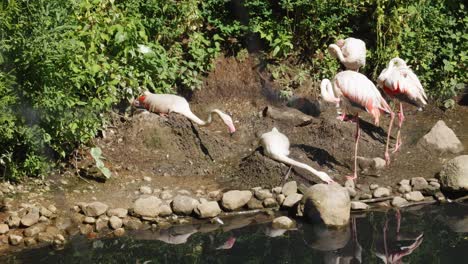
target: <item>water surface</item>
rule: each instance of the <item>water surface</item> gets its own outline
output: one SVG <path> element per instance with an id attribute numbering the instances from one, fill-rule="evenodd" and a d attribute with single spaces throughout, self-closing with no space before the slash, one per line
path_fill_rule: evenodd
<path id="1" fill-rule="evenodd" d="M 63 250 L 53 250 L 49 247 L 28 250 L 6 257 L 0 257 L 0 262 L 11 263 L 169 263 L 403 263 L 465 263 L 468 252 L 468 205 L 452 205 L 446 206 L 429 206 L 422 209 L 401 212 L 400 225 L 398 229 L 398 215 L 395 211 L 383 212 L 373 212 L 361 215 L 353 215 L 353 220 L 348 228 L 343 230 L 332 230 L 299 221 L 297 230 L 288 231 L 271 229 L 268 223 L 261 223 L 245 218 L 241 221 L 228 223 L 224 226 L 185 226 L 152 232 L 148 230 L 129 233 L 126 237 L 95 240 L 88 240 L 80 236 L 71 240 Z"/>

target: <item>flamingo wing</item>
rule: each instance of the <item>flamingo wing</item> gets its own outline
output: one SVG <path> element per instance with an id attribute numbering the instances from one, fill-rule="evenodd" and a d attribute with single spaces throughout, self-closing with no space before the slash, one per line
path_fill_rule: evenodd
<path id="1" fill-rule="evenodd" d="M 391 70 L 387 77 L 384 81 L 384 91 L 391 96 L 396 96 L 399 98 L 409 102 L 409 103 L 416 104 L 420 103 L 424 105 L 427 104 L 427 96 L 423 88 L 419 79 L 413 71 L 407 67 L 399 67 Z M 406 97 L 408 98 L 402 98 L 402 96 Z"/>

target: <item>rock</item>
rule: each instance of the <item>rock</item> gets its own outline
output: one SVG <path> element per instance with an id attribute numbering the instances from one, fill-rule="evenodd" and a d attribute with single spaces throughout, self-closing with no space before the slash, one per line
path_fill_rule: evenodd
<path id="1" fill-rule="evenodd" d="M 435 193 L 434 196 L 435 197 L 437 201 L 441 202 L 445 202 L 446 200 L 445 195 L 440 191 L 439 191 Z"/>
<path id="2" fill-rule="evenodd" d="M 297 109 L 288 107 L 283 107 L 279 108 L 271 106 L 266 106 L 262 112 L 263 117 L 268 117 L 275 120 L 282 120 L 295 124 L 300 124 L 311 120 L 311 116 L 305 114 Z"/>
<path id="3" fill-rule="evenodd" d="M 10 215 L 10 216 L 7 221 L 8 226 L 11 228 L 16 228 L 20 226 L 21 218 L 16 215 Z"/>
<path id="4" fill-rule="evenodd" d="M 43 216 L 44 216 L 48 218 L 49 218 L 54 214 L 51 211 L 44 207 L 41 207 L 40 211 L 40 215 Z"/>
<path id="5" fill-rule="evenodd" d="M 158 215 L 159 211 L 158 209 L 162 202 L 160 199 L 154 196 L 150 196 L 146 197 L 141 197 L 136 200 L 133 205 L 133 210 L 135 214 L 144 217 L 155 217 Z"/>
<path id="6" fill-rule="evenodd" d="M 99 202 L 94 202 L 87 204 L 81 208 L 86 216 L 97 217 L 107 212 L 108 207 L 106 204 Z"/>
<path id="7" fill-rule="evenodd" d="M 254 192 L 256 193 L 254 194 L 256 198 L 262 201 L 267 198 L 269 198 L 273 197 L 272 193 L 268 190 L 266 189 L 262 189 Z"/>
<path id="8" fill-rule="evenodd" d="M 354 188 L 348 187 L 346 187 L 347 190 L 350 197 L 352 198 L 356 197 L 357 193 L 357 192 Z"/>
<path id="9" fill-rule="evenodd" d="M 412 191 L 412 189 L 410 185 L 402 185 L 398 188 L 398 192 L 404 194 Z"/>
<path id="10" fill-rule="evenodd" d="M 150 194 L 152 193 L 152 189 L 148 186 L 142 186 L 139 188 L 139 192 L 142 194 Z"/>
<path id="11" fill-rule="evenodd" d="M 173 196 L 171 191 L 169 190 L 165 190 L 160 193 L 160 198 L 164 200 L 168 200 L 172 198 Z"/>
<path id="12" fill-rule="evenodd" d="M 247 208 L 252 210 L 257 209 L 262 209 L 263 207 L 262 201 L 254 197 L 252 197 L 247 204 Z"/>
<path id="13" fill-rule="evenodd" d="M 18 235 L 9 235 L 9 242 L 10 244 L 15 246 L 20 244 L 23 240 L 23 237 Z"/>
<path id="14" fill-rule="evenodd" d="M 379 157 L 373 158 L 369 158 L 358 156 L 357 159 L 358 165 L 361 171 L 366 171 L 371 170 L 375 171 L 376 170 L 380 170 L 384 168 L 386 164 L 385 160 Z"/>
<path id="15" fill-rule="evenodd" d="M 351 209 L 354 210 L 367 210 L 369 207 L 369 205 L 365 203 L 357 201 L 352 201 L 351 204 Z"/>
<path id="16" fill-rule="evenodd" d="M 374 166 L 374 167 L 376 170 L 380 170 L 384 168 L 385 168 L 386 164 L 385 160 L 379 157 L 375 157 L 377 158 L 373 158 Z"/>
<path id="17" fill-rule="evenodd" d="M 52 243 L 54 240 L 54 235 L 50 233 L 44 232 L 42 232 L 38 234 L 37 238 L 38 242 L 43 243 Z"/>
<path id="18" fill-rule="evenodd" d="M 29 247 L 32 246 L 36 245 L 37 243 L 36 239 L 33 237 L 26 237 L 25 239 L 24 237 L 24 241 L 23 239 L 25 245 Z"/>
<path id="19" fill-rule="evenodd" d="M 107 212 L 107 216 L 112 217 L 112 216 L 116 216 L 122 218 L 126 217 L 128 213 L 128 210 L 124 208 L 112 208 L 114 209 L 109 209 Z"/>
<path id="20" fill-rule="evenodd" d="M 110 220 L 101 219 L 97 219 L 95 225 L 96 231 L 99 232 L 100 232 L 108 227 L 109 221 Z"/>
<path id="21" fill-rule="evenodd" d="M 187 190 L 181 189 L 183 190 L 178 190 L 177 193 L 181 195 L 190 196 L 191 194 L 191 192 Z"/>
<path id="22" fill-rule="evenodd" d="M 165 203 L 164 203 L 160 205 L 159 210 L 159 216 L 160 216 L 164 217 L 169 216 L 173 214 L 173 212 L 170 205 Z"/>
<path id="23" fill-rule="evenodd" d="M 378 188 L 374 190 L 373 195 L 376 198 L 385 197 L 390 196 L 390 190 L 387 188 L 382 187 L 378 187 Z"/>
<path id="24" fill-rule="evenodd" d="M 297 185 L 296 181 L 289 181 L 283 185 L 282 192 L 286 197 L 292 194 L 297 193 Z"/>
<path id="25" fill-rule="evenodd" d="M 282 193 L 282 187 L 274 187 L 272 190 L 273 193 L 277 195 Z"/>
<path id="26" fill-rule="evenodd" d="M 123 224 L 121 219 L 115 215 L 110 217 L 109 223 L 112 229 L 114 229 L 114 230 L 119 228 L 122 227 Z"/>
<path id="27" fill-rule="evenodd" d="M 468 191 L 468 155 L 462 155 L 448 161 L 444 165 L 440 173 L 439 172 L 440 183 L 443 188 L 450 191 Z"/>
<path id="28" fill-rule="evenodd" d="M 28 227 L 38 223 L 40 217 L 39 212 L 40 211 L 36 208 L 31 208 L 26 215 L 21 218 L 21 224 L 24 226 Z"/>
<path id="29" fill-rule="evenodd" d="M 404 179 L 400 181 L 399 184 L 400 185 L 410 185 L 410 180 L 406 179 Z"/>
<path id="30" fill-rule="evenodd" d="M 0 224 L 0 235 L 1 235 L 5 234 L 9 232 L 9 226 L 6 224 Z"/>
<path id="31" fill-rule="evenodd" d="M 440 189 L 441 186 L 439 182 L 437 181 L 431 181 L 430 180 L 429 185 L 435 188 Z"/>
<path id="32" fill-rule="evenodd" d="M 235 210 L 240 208 L 247 204 L 247 203 L 252 197 L 252 192 L 250 191 L 244 191 L 232 190 L 234 191 L 229 191 L 223 194 L 222 201 L 222 206 L 228 210 Z"/>
<path id="33" fill-rule="evenodd" d="M 39 221 L 40 222 L 50 222 L 50 221 L 47 217 L 43 216 L 40 216 Z"/>
<path id="34" fill-rule="evenodd" d="M 46 227 L 47 227 L 46 224 L 44 224 L 40 223 L 27 228 L 23 231 L 23 235 L 26 237 L 33 237 L 40 233 L 41 232 L 45 231 Z"/>
<path id="35" fill-rule="evenodd" d="M 152 180 L 152 178 L 150 177 L 145 176 L 144 178 L 143 176 L 143 180 L 147 182 L 151 182 Z"/>
<path id="36" fill-rule="evenodd" d="M 277 201 L 273 198 L 266 198 L 263 202 L 263 206 L 267 208 L 271 208 L 279 206 L 278 205 Z M 285 199 L 284 196 L 283 194 L 283 198 Z"/>
<path id="37" fill-rule="evenodd" d="M 284 194 L 278 194 L 276 198 L 276 202 L 277 201 L 279 205 L 282 205 L 285 199 L 286 198 Z"/>
<path id="38" fill-rule="evenodd" d="M 303 195 L 301 194 L 295 193 L 291 193 L 293 194 L 288 195 L 284 201 L 282 205 L 284 207 L 291 207 L 298 203 L 302 199 Z"/>
<path id="39" fill-rule="evenodd" d="M 413 202 L 423 201 L 424 199 L 424 197 L 420 191 L 413 191 L 404 195 L 405 199 L 409 201 L 415 201 Z"/>
<path id="40" fill-rule="evenodd" d="M 220 201 L 222 199 L 223 193 L 219 190 L 215 190 L 217 191 L 212 191 L 208 193 L 208 198 L 215 201 Z"/>
<path id="41" fill-rule="evenodd" d="M 219 206 L 218 202 L 214 201 L 209 201 L 204 203 L 198 204 L 195 210 L 195 213 L 201 218 L 210 218 L 215 217 L 221 213 L 221 210 Z"/>
<path id="42" fill-rule="evenodd" d="M 97 220 L 93 217 L 91 217 L 87 216 L 89 217 L 85 217 L 83 221 L 83 223 L 90 224 L 94 224 L 96 221 Z"/>
<path id="43" fill-rule="evenodd" d="M 408 202 L 407 200 L 401 197 L 397 196 L 395 197 L 394 197 L 391 203 L 392 206 L 397 207 L 401 207 L 403 205 L 407 204 Z"/>
<path id="44" fill-rule="evenodd" d="M 142 222 L 138 219 L 130 218 L 127 219 L 127 218 L 123 220 L 124 227 L 130 230 L 138 230 L 142 226 Z"/>
<path id="45" fill-rule="evenodd" d="M 423 190 L 428 187 L 429 184 L 428 183 L 425 178 L 421 177 L 416 177 L 411 179 L 411 186 L 414 188 L 411 188 L 415 191 L 419 191 Z"/>
<path id="46" fill-rule="evenodd" d="M 308 188 L 305 195 L 305 200 L 304 213 L 311 221 L 320 221 L 329 226 L 334 226 L 338 227 L 347 225 L 350 219 L 351 203 L 349 195 L 345 188 L 336 183 L 330 184 L 317 184 Z"/>
<path id="47" fill-rule="evenodd" d="M 289 218 L 286 216 L 282 216 L 274 219 L 273 219 L 272 223 L 272 227 L 276 229 L 290 229 L 294 227 L 295 225 L 294 221 Z"/>
<path id="48" fill-rule="evenodd" d="M 446 125 L 444 121 L 439 120 L 430 131 L 430 132 L 421 139 L 418 144 L 422 145 L 425 149 L 432 149 L 441 152 L 450 152 L 455 154 L 461 152 L 464 148 L 462 144 L 453 131 Z"/>
<path id="49" fill-rule="evenodd" d="M 380 187 L 379 186 L 378 184 L 371 184 L 369 187 L 370 190 L 375 190 Z"/>
<path id="50" fill-rule="evenodd" d="M 197 200 L 191 197 L 184 195 L 177 195 L 172 202 L 172 209 L 174 213 L 182 215 L 190 215 L 198 204 Z"/>
<path id="51" fill-rule="evenodd" d="M 360 198 L 363 200 L 370 199 L 372 198 L 372 194 L 367 193 L 363 193 Z"/>
<path id="52" fill-rule="evenodd" d="M 123 228 L 119 228 L 115 230 L 114 230 L 113 234 L 117 237 L 120 237 L 124 235 L 125 233 L 125 229 Z"/>
<path id="53" fill-rule="evenodd" d="M 93 232 L 93 226 L 89 224 L 86 224 L 79 227 L 79 229 L 81 234 L 84 235 L 91 234 L 89 233 Z"/>

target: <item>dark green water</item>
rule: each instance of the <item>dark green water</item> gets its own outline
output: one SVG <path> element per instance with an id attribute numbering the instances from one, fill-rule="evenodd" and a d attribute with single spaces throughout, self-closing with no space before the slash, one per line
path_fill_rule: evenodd
<path id="1" fill-rule="evenodd" d="M 254 218 L 228 222 L 222 228 L 211 225 L 172 228 L 164 231 L 142 231 L 130 233 L 125 237 L 90 241 L 81 237 L 77 237 L 68 243 L 65 249 L 58 251 L 53 250 L 49 247 L 24 251 L 12 256 L 0 257 L 0 262 L 9 263 L 181 263 L 398 263 L 402 260 L 406 263 L 468 263 L 468 205 L 452 205 L 448 206 L 431 206 L 416 210 L 402 212 L 399 232 L 397 233 L 398 220 L 394 210 L 386 213 L 374 212 L 363 215 L 353 215 L 353 221 L 347 229 L 341 231 L 331 230 L 299 221 L 297 230 L 289 231 L 273 238 L 274 232 L 267 224 L 258 224 L 259 220 Z M 234 237 L 235 241 L 230 249 L 216 249 L 228 240 L 232 242 Z M 251 225 L 239 227 L 248 223 Z"/>

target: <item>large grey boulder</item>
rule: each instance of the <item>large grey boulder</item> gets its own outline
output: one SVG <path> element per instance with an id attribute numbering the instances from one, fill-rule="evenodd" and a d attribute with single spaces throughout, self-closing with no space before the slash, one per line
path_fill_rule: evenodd
<path id="1" fill-rule="evenodd" d="M 191 197 L 184 195 L 177 195 L 174 199 L 172 203 L 172 209 L 174 213 L 182 215 L 190 215 L 198 204 L 198 201 Z"/>
<path id="2" fill-rule="evenodd" d="M 196 214 L 201 218 L 209 218 L 214 217 L 220 214 L 221 212 L 221 210 L 217 202 L 215 201 L 209 201 L 200 204 L 199 203 L 195 210 Z"/>
<path id="3" fill-rule="evenodd" d="M 235 210 L 240 208 L 247 204 L 247 203 L 252 197 L 252 192 L 250 191 L 244 191 L 232 190 L 234 191 L 229 191 L 223 194 L 222 203 L 223 207 L 224 207 L 229 210 Z"/>
<path id="4" fill-rule="evenodd" d="M 150 196 L 146 197 L 141 197 L 136 200 L 133 205 L 133 210 L 135 214 L 144 217 L 154 217 L 158 216 L 159 211 L 158 209 L 162 202 L 160 199 L 154 196 Z"/>
<path id="5" fill-rule="evenodd" d="M 453 131 L 446 125 L 444 121 L 439 120 L 430 131 L 430 132 L 423 137 L 418 143 L 427 149 L 431 149 L 436 150 L 440 152 L 450 152 L 455 154 L 461 152 L 464 148 L 462 144 Z"/>
<path id="6" fill-rule="evenodd" d="M 327 226 L 333 226 L 340 227 L 348 224 L 350 218 L 351 204 L 350 198 L 347 189 L 336 183 L 330 184 L 317 184 L 310 187 L 305 194 L 305 200 L 304 213 L 311 221 L 322 222 Z"/>
<path id="7" fill-rule="evenodd" d="M 441 186 L 445 189 L 453 191 L 468 191 L 468 155 L 462 155 L 450 160 L 444 164 L 443 168 L 439 174 Z"/>

